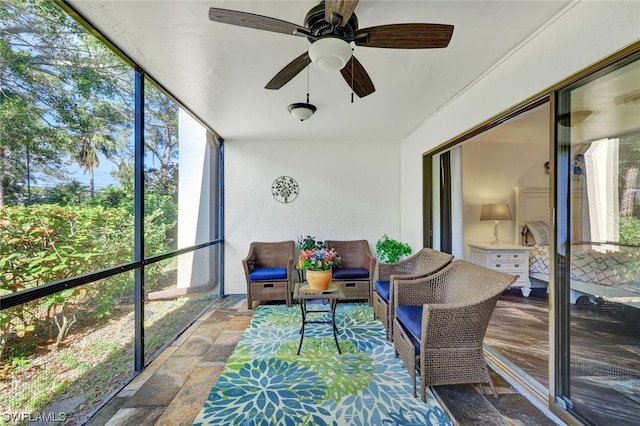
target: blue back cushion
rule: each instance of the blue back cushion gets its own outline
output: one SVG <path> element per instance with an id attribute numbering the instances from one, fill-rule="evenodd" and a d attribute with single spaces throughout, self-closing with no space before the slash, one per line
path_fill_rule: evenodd
<path id="1" fill-rule="evenodd" d="M 421 325 L 422 320 L 423 306 L 398 306 L 396 309 L 396 317 L 408 334 L 416 350 L 416 355 L 420 353 Z"/>
<path id="2" fill-rule="evenodd" d="M 369 278 L 369 273 L 366 268 L 337 268 L 333 270 L 332 275 L 333 279 L 350 279 Z"/>
<path id="3" fill-rule="evenodd" d="M 375 286 L 375 290 L 381 298 L 388 302 L 389 302 L 390 298 L 390 281 L 376 281 Z"/>
<path id="4" fill-rule="evenodd" d="M 273 280 L 286 279 L 287 275 L 287 268 L 260 268 L 250 272 L 249 279 L 253 281 L 266 280 Z"/>

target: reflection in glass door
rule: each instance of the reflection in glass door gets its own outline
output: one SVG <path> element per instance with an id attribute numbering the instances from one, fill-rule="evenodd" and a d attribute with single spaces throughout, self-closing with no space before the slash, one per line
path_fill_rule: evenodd
<path id="1" fill-rule="evenodd" d="M 614 65 L 571 86 L 558 92 L 558 186 L 557 278 L 560 325 L 557 332 L 560 349 L 558 353 L 567 355 L 558 361 L 557 392 L 558 402 L 586 423 L 626 425 L 637 424 L 640 413 L 640 193 L 639 189 L 640 149 L 640 58 L 634 57 Z"/>

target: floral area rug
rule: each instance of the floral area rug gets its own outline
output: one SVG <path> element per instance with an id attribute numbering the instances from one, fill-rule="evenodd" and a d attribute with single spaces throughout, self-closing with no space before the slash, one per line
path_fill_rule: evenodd
<path id="1" fill-rule="evenodd" d="M 195 425 L 452 425 L 451 421 L 430 392 L 426 403 L 412 395 L 412 382 L 401 359 L 396 357 L 392 344 L 386 341 L 384 328 L 379 320 L 374 320 L 372 308 L 364 303 L 339 303 L 336 310 L 336 321 L 342 354 L 338 353 L 330 324 L 307 324 L 300 355 L 296 355 L 300 338 L 301 315 L 299 306 L 265 305 L 258 307 L 248 327 L 213 388 L 203 408 L 194 421 Z M 328 309 L 328 305 L 309 305 L 309 309 Z M 312 314 L 318 320 L 328 319 L 329 314 Z"/>

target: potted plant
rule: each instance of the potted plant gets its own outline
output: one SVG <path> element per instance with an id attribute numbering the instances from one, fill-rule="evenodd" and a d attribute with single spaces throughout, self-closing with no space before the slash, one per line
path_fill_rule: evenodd
<path id="1" fill-rule="evenodd" d="M 321 249 L 325 247 L 324 242 L 311 235 L 307 235 L 306 237 L 299 236 L 297 242 L 298 250 L 306 250 Z"/>
<path id="2" fill-rule="evenodd" d="M 321 242 L 319 247 L 317 244 L 305 249 L 300 250 L 296 267 L 297 269 L 306 271 L 306 279 L 310 287 L 315 290 L 325 290 L 328 286 L 332 277 L 332 268 L 340 263 L 340 259 L 337 253 L 334 249 L 326 249 Z"/>
<path id="3" fill-rule="evenodd" d="M 391 238 L 386 233 L 376 242 L 376 253 L 380 262 L 387 263 L 394 263 L 399 261 L 402 256 L 410 255 L 412 251 L 410 245 L 403 243 Z"/>

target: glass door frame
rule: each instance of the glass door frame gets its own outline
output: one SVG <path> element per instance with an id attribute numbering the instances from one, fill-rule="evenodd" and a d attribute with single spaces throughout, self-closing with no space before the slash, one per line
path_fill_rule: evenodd
<path id="1" fill-rule="evenodd" d="M 554 170 L 551 194 L 553 204 L 552 217 L 555 224 L 550 253 L 554 254 L 551 258 L 551 270 L 555 271 L 553 278 L 556 284 L 552 286 L 555 292 L 552 318 L 555 332 L 553 366 L 555 374 L 551 376 L 550 388 L 554 391 L 554 398 L 550 401 L 552 409 L 560 414 L 570 413 L 572 420 L 577 420 L 590 424 L 590 419 L 583 417 L 580 410 L 574 410 L 571 398 L 571 324 L 570 305 L 571 277 L 570 258 L 572 219 L 572 205 L 571 184 L 573 177 L 572 140 L 570 126 L 560 124 L 560 117 L 570 115 L 572 111 L 571 92 L 610 74 L 632 63 L 640 61 L 640 49 L 623 57 L 605 62 L 596 70 L 554 91 L 553 95 L 556 112 L 554 116 L 554 143 L 555 147 L 552 168 Z"/>
<path id="2" fill-rule="evenodd" d="M 578 84 L 586 78 L 592 79 L 611 71 L 611 66 L 628 62 L 640 54 L 640 42 L 636 42 L 601 61 L 536 94 L 510 109 L 493 117 L 460 135 L 423 154 L 423 237 L 425 245 L 429 242 L 433 244 L 434 225 L 438 223 L 433 219 L 439 214 L 433 211 L 432 201 L 440 196 L 434 194 L 433 175 L 433 158 L 448 150 L 485 131 L 546 102 L 550 103 L 550 144 L 549 148 L 550 170 L 550 181 L 549 192 L 552 224 L 554 231 L 550 242 L 551 272 L 549 279 L 549 298 L 551 306 L 549 313 L 549 389 L 542 393 L 540 387 L 528 380 L 515 365 L 508 360 L 495 356 L 495 351 L 485 350 L 488 362 L 498 369 L 513 386 L 541 410 L 558 417 L 569 424 L 580 424 L 580 420 L 567 411 L 566 399 L 559 396 L 565 395 L 569 385 L 568 333 L 569 323 L 569 290 L 570 276 L 564 242 L 568 241 L 568 225 L 570 218 L 569 204 L 570 154 L 569 147 L 559 145 L 557 140 L 562 139 L 556 118 L 558 106 L 558 92 Z M 560 230 L 558 224 L 564 224 Z"/>

